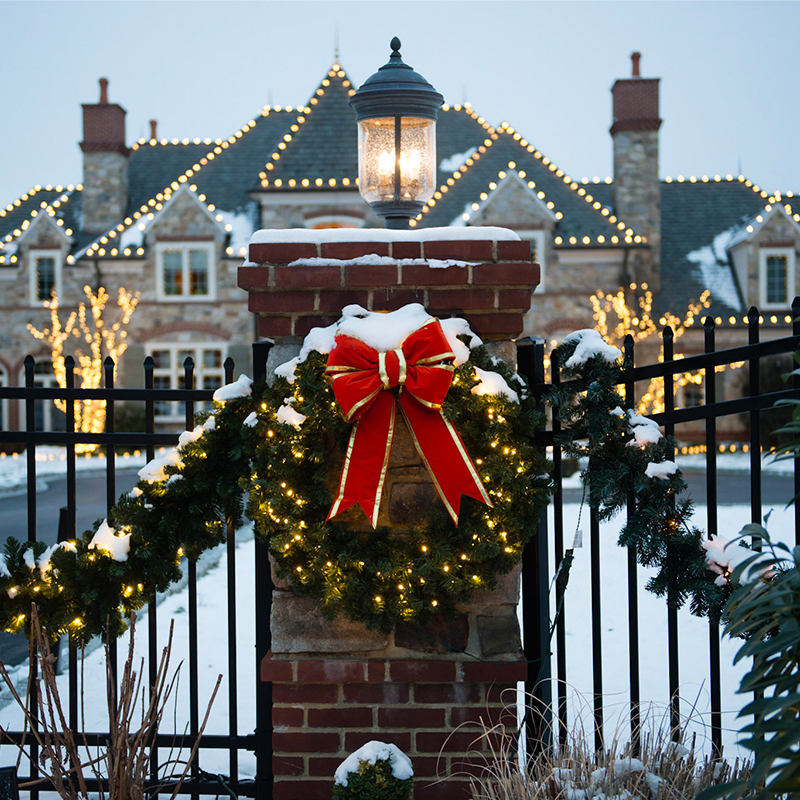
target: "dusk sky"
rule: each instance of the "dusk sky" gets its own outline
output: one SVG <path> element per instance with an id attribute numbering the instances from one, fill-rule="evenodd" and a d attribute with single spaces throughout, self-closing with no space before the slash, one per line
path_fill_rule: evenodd
<path id="1" fill-rule="evenodd" d="M 420 72 L 453 104 L 467 101 L 494 126 L 505 120 L 574 178 L 611 175 L 611 86 L 616 78 L 630 77 L 630 52 L 642 51 L 642 76 L 661 78 L 661 176 L 743 174 L 767 190 L 800 193 L 800 105 L 797 84 L 797 35 L 800 30 L 800 2 L 583 2 L 366 0 L 355 2 L 184 0 L 180 2 L 0 2 L 2 106 L 0 121 L 0 207 L 37 185 L 81 182 L 81 104 L 98 102 L 98 77 L 108 77 L 110 100 L 126 108 L 128 143 L 149 134 L 148 119 L 157 118 L 159 138 L 227 137 L 269 104 L 304 105 L 333 62 L 337 43 L 339 61 L 357 86 L 388 60 L 390 38 L 400 36 L 404 60 Z"/>

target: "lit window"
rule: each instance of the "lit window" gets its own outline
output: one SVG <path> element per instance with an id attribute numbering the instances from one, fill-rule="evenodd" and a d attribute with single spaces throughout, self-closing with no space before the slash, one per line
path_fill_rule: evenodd
<path id="1" fill-rule="evenodd" d="M 206 300 L 215 298 L 215 277 L 214 246 L 213 242 L 186 244 L 159 244 L 156 250 L 158 290 L 159 299 L 169 301 Z"/>
<path id="2" fill-rule="evenodd" d="M 224 362 L 227 357 L 227 345 L 216 343 L 173 343 L 153 342 L 148 345 L 147 352 L 154 360 L 154 389 L 183 389 L 186 385 L 186 361 L 191 357 L 193 364 L 193 384 L 196 389 L 214 390 L 222 386 L 224 381 Z M 185 418 L 185 403 L 170 401 L 156 401 L 155 408 L 156 419 L 160 421 L 181 420 Z M 195 403 L 194 411 L 210 410 L 211 404 Z"/>
<path id="3" fill-rule="evenodd" d="M 49 301 L 53 295 L 61 296 L 62 255 L 60 250 L 32 250 L 29 255 L 30 261 L 30 296 L 32 305 L 40 305 L 45 301 Z"/>
<path id="4" fill-rule="evenodd" d="M 361 228 L 364 224 L 364 219 L 360 217 L 344 215 L 321 215 L 307 218 L 305 223 L 307 228 L 315 229 Z"/>
<path id="5" fill-rule="evenodd" d="M 787 308 L 791 303 L 795 293 L 795 251 L 791 248 L 761 248 L 760 253 L 760 307 L 765 308 L 776 307 Z"/>

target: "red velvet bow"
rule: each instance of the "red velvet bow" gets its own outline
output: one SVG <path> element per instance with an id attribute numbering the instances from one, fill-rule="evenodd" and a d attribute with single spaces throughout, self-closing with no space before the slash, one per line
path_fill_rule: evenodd
<path id="1" fill-rule="evenodd" d="M 328 515 L 328 520 L 358 502 L 374 527 L 376 526 L 395 427 L 398 404 L 419 455 L 430 473 L 433 483 L 452 518 L 457 523 L 461 495 L 466 494 L 487 504 L 492 505 L 461 440 L 452 423 L 443 416 L 441 407 L 452 380 L 454 356 L 438 321 L 432 318 L 405 339 L 400 348 L 382 353 L 359 340 L 344 334 L 337 334 L 326 368 L 335 396 L 349 422 L 355 420 L 343 466 L 338 495 Z"/>

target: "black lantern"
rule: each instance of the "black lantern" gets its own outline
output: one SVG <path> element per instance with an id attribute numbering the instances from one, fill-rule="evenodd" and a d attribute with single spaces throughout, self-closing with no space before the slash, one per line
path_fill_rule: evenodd
<path id="1" fill-rule="evenodd" d="M 416 216 L 435 191 L 436 169 L 436 149 L 435 132 L 437 113 L 443 102 L 443 97 L 419 74 L 403 62 L 400 53 L 401 41 L 396 37 L 391 40 L 392 52 L 388 63 L 364 82 L 349 102 L 355 111 L 359 132 L 358 152 L 359 166 L 359 189 L 362 196 L 379 217 L 385 218 L 387 228 L 407 228 L 411 218 Z"/>

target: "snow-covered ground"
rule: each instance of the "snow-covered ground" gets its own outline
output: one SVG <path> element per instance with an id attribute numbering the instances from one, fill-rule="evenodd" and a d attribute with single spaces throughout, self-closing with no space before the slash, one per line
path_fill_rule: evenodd
<path id="1" fill-rule="evenodd" d="M 625 738 L 628 707 L 627 556 L 616 544 L 621 518 L 601 526 L 604 697 L 607 731 L 620 726 Z M 565 602 L 570 722 L 580 722 L 591 731 L 592 702 L 591 613 L 588 538 L 588 510 L 575 504 L 564 506 L 566 541 L 579 526 L 585 531 L 584 547 L 577 550 Z M 224 678 L 206 733 L 228 733 L 227 592 L 227 556 L 221 547 L 208 558 L 213 565 L 198 582 L 198 606 L 200 641 L 199 665 L 201 705 L 209 697 L 218 674 Z M 254 687 L 257 674 L 254 653 L 254 550 L 252 537 L 244 529 L 237 537 L 236 559 L 238 712 L 240 733 L 250 733 L 254 726 Z M 684 611 L 680 612 L 680 662 L 681 712 L 700 743 L 709 739 L 708 624 Z M 668 694 L 666 610 L 664 602 L 639 589 L 641 685 L 642 700 L 649 704 L 652 718 L 667 719 Z M 184 663 L 175 719 L 188 721 L 188 600 L 186 588 L 163 598 L 158 609 L 161 645 L 166 641 L 169 619 L 176 621 L 172 664 Z M 722 703 L 724 714 L 724 743 L 729 756 L 737 754 L 735 744 L 740 723 L 735 716 L 746 700 L 734 694 L 747 665 L 731 666 L 739 643 L 722 640 Z M 86 690 L 85 697 L 86 730 L 101 730 L 107 723 L 105 700 L 102 649 L 87 654 L 85 669 Z M 749 504 L 719 507 L 719 530 L 727 538 L 733 538 L 750 519 Z M 774 539 L 794 543 L 793 509 L 775 508 L 767 525 Z M 0 458 L 0 485 L 9 488 L 25 480 L 25 458 Z M 41 474 L 56 474 L 66 469 L 57 448 L 38 448 L 47 459 L 36 463 Z M 0 691 L 0 718 L 4 726 L 17 730 L 22 723 L 21 713 L 7 701 L 8 691 Z M 201 767 L 212 772 L 229 773 L 228 755 L 223 751 L 202 753 Z M 147 613 L 138 622 L 137 652 L 146 657 Z M 240 752 L 240 776 L 253 776 L 255 764 L 252 754 Z M 0 749 L 0 764 L 12 764 L 17 754 L 8 744 Z M 79 469 L 95 469 L 105 465 L 103 458 L 79 459 Z M 705 527 L 706 508 L 696 508 L 697 527 Z M 134 467 L 144 456 L 131 456 L 117 461 Z M 65 703 L 69 692 L 64 675 L 61 692 Z M 641 588 L 647 580 L 646 570 L 638 570 Z M 118 647 L 123 659 L 128 641 L 124 638 Z M 165 731 L 171 730 L 172 715 L 167 715 Z M 719 459 L 729 462 L 730 454 Z"/>
<path id="2" fill-rule="evenodd" d="M 27 481 L 27 454 L 0 454 L 0 496 L 16 493 L 25 488 Z M 37 480 L 55 476 L 66 475 L 67 468 L 65 447 L 46 445 L 37 447 L 35 455 Z M 97 455 L 79 455 L 76 459 L 76 471 L 82 474 L 97 472 L 106 469 L 106 459 L 104 453 Z M 116 465 L 117 469 L 136 468 L 144 466 L 146 458 L 143 452 L 137 450 L 116 456 Z M 167 450 L 163 447 L 156 449 L 156 455 L 163 455 Z"/>

